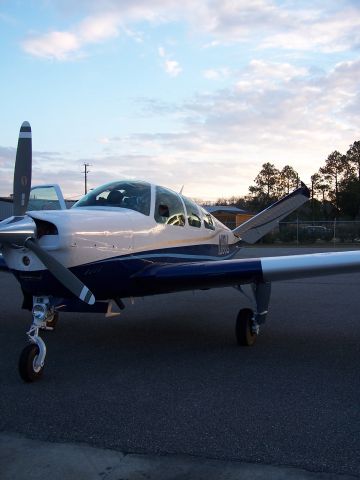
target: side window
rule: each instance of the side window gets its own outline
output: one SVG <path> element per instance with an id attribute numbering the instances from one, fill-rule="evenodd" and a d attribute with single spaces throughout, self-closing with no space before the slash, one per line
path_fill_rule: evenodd
<path id="1" fill-rule="evenodd" d="M 188 222 L 190 226 L 200 228 L 201 226 L 201 219 L 199 209 L 197 205 L 191 200 L 185 197 L 182 197 L 186 207 L 187 215 Z"/>
<path id="2" fill-rule="evenodd" d="M 154 214 L 155 220 L 159 223 L 177 226 L 185 226 L 185 214 L 183 206 L 179 196 L 175 193 L 162 187 L 156 187 L 155 213 Z"/>
<path id="3" fill-rule="evenodd" d="M 215 225 L 211 215 L 204 210 L 203 209 L 203 214 L 204 224 L 205 228 L 212 230 L 215 230 Z"/>

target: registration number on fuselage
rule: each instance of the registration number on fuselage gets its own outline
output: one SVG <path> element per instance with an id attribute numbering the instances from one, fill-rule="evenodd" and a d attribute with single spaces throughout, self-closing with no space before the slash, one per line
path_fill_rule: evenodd
<path id="1" fill-rule="evenodd" d="M 219 237 L 218 254 L 221 255 L 225 255 L 229 254 L 230 251 L 229 246 L 229 242 L 228 235 L 226 234 L 220 234 Z"/>

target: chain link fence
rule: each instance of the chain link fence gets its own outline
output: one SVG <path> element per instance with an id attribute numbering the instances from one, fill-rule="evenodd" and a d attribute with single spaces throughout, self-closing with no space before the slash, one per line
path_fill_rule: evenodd
<path id="1" fill-rule="evenodd" d="M 304 221 L 299 220 L 290 222 L 280 222 L 278 227 L 268 234 L 262 239 L 261 243 L 295 244 L 300 245 L 320 244 L 328 245 L 332 244 L 336 246 L 340 244 L 346 244 L 360 245 L 360 221 L 342 221 L 338 220 L 330 221 Z"/>
<path id="2" fill-rule="evenodd" d="M 278 227 L 268 234 L 263 237 L 258 243 L 267 244 L 283 244 L 306 245 L 322 244 L 325 246 L 335 245 L 333 246 L 346 245 L 360 245 L 360 221 L 346 221 L 342 220 L 322 221 L 317 221 L 299 220 L 288 222 L 280 222 Z M 237 226 L 235 222 L 228 219 L 219 218 L 226 226 L 232 230 Z"/>

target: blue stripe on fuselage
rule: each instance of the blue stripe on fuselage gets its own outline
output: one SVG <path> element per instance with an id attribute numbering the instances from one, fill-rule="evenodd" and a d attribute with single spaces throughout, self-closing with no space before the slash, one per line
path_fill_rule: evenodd
<path id="1" fill-rule="evenodd" d="M 169 263 L 189 261 L 189 262 L 227 260 L 233 258 L 235 254 L 239 251 L 239 243 L 235 244 L 229 246 L 229 253 L 225 255 L 219 255 L 219 249 L 218 245 L 210 244 L 185 246 L 151 250 L 134 253 L 128 255 L 124 255 L 103 260 L 92 262 L 92 264 L 102 264 L 106 262 L 112 262 L 116 260 L 126 261 L 138 259 L 163 263 Z"/>
<path id="2" fill-rule="evenodd" d="M 263 276 L 261 260 L 257 259 L 237 259 L 237 260 L 210 262 L 187 263 L 158 265 L 150 265 L 142 271 L 134 275 L 133 279 L 149 293 L 157 293 L 157 290 L 163 293 L 183 290 L 200 289 L 229 286 L 263 281 Z"/>
<path id="3" fill-rule="evenodd" d="M 187 263 L 210 261 L 223 260 L 228 260 L 236 254 L 239 248 L 237 245 L 229 245 L 230 253 L 226 255 L 215 255 L 218 251 L 218 245 L 196 245 L 161 249 L 114 257 L 74 267 L 70 269 L 94 294 L 97 300 L 102 300 L 117 297 L 125 297 L 141 295 L 147 295 L 142 287 L 138 287 L 130 280 L 132 276 L 140 272 L 149 265 Z M 25 272 L 17 271 L 13 272 L 21 284 L 24 291 L 32 295 L 49 295 L 66 298 L 72 295 L 46 270 L 32 272 Z M 160 291 L 151 293 L 162 293 Z"/>

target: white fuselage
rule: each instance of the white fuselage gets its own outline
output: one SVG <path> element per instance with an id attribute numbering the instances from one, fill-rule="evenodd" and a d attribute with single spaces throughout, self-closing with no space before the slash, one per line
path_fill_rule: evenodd
<path id="1" fill-rule="evenodd" d="M 49 251 L 67 268 L 129 255 L 138 256 L 152 252 L 152 256 L 160 257 L 166 252 L 172 252 L 174 258 L 194 261 L 207 259 L 211 260 L 226 258 L 230 255 L 231 248 L 238 240 L 229 229 L 214 219 L 215 230 L 209 230 L 202 224 L 200 228 L 194 228 L 187 224 L 183 226 L 162 224 L 157 223 L 152 215 L 147 216 L 132 210 L 121 208 L 96 207 L 76 208 L 68 210 L 27 212 L 32 219 L 49 222 L 57 227 L 58 235 L 44 235 L 38 239 L 40 246 Z M 22 271 L 33 271 L 45 269 L 43 264 L 33 253 L 24 248 L 16 249 L 4 247 L 4 257 L 10 269 Z M 205 249 L 214 247 L 211 254 L 207 253 L 203 254 L 199 249 L 191 253 L 192 247 L 201 246 Z M 30 261 L 24 264 L 23 259 L 25 255 Z"/>

